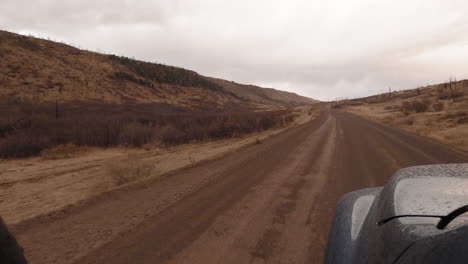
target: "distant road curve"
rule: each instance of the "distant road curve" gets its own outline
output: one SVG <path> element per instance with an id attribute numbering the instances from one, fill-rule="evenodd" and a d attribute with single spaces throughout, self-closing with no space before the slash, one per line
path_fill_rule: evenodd
<path id="1" fill-rule="evenodd" d="M 101 200 L 66 217 L 47 222 L 39 222 L 15 232 L 31 263 L 307 263 L 321 263 L 327 234 L 335 203 L 342 194 L 359 188 L 383 185 L 387 178 L 400 168 L 416 165 L 442 163 L 468 162 L 467 157 L 442 146 L 406 133 L 368 121 L 348 113 L 324 110 L 316 120 L 274 136 L 257 145 L 252 145 L 214 161 L 205 162 L 195 167 L 178 172 L 146 187 L 124 191 Z"/>

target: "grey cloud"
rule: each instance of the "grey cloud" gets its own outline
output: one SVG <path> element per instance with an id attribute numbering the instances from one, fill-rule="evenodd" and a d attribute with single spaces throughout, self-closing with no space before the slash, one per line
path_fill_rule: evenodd
<path id="1" fill-rule="evenodd" d="M 97 1 L 91 0 L 71 0 L 67 1 L 53 0 L 28 1 L 26 0 L 3 0 L 0 4 L 0 8 L 2 15 L 0 19 L 2 25 L 17 29 L 34 29 L 47 30 L 70 31 L 79 30 L 106 25 L 121 24 L 139 24 L 144 23 L 155 24 L 159 24 L 165 21 L 177 11 L 178 0 L 166 1 L 139 0 L 138 2 L 128 1 L 102 0 Z"/>
<path id="2" fill-rule="evenodd" d="M 440 82 L 452 75 L 463 78 L 466 71 L 468 51 L 468 19 L 463 12 L 468 9 L 468 3 L 460 0 L 446 1 L 433 0 L 421 1 L 390 1 L 356 0 L 344 1 L 334 0 L 326 1 L 292 0 L 287 2 L 278 0 L 246 0 L 230 1 L 208 0 L 197 1 L 189 0 L 131 1 L 125 0 L 75 1 L 38 0 L 33 2 L 22 0 L 3 0 L 0 4 L 0 25 L 9 30 L 32 33 L 67 41 L 85 48 L 130 56 L 145 60 L 162 62 L 195 70 L 205 75 L 224 78 L 240 82 L 272 86 L 279 89 L 289 90 L 320 99 L 361 96 L 379 92 L 390 86 L 394 89 L 410 88 L 430 82 Z M 444 54 L 458 52 L 449 56 Z"/>

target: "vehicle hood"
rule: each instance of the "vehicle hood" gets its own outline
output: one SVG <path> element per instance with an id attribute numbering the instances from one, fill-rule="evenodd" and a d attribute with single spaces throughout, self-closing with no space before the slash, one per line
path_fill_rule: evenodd
<path id="1" fill-rule="evenodd" d="M 385 186 L 381 193 L 380 206 L 379 204 L 380 212 L 378 216 L 379 221 L 397 216 L 418 215 L 435 215 L 444 216 L 459 208 L 468 204 L 468 164 L 449 164 L 447 165 L 437 165 L 410 167 L 399 171 Z M 405 217 L 396 219 L 403 224 L 433 224 L 438 222 L 439 218 Z"/>

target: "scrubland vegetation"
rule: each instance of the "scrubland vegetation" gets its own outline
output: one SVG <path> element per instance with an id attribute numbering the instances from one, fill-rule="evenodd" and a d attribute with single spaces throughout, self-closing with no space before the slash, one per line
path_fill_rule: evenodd
<path id="1" fill-rule="evenodd" d="M 150 144 L 155 144 L 167 146 L 178 145 L 196 141 L 202 141 L 234 137 L 285 125 L 293 120 L 293 115 L 286 110 L 259 112 L 207 112 L 176 108 L 172 106 L 159 104 L 119 105 L 93 104 L 63 105 L 54 104 L 44 105 L 17 102 L 13 104 L 1 104 L 0 129 L 0 158 L 24 157 L 36 155 L 42 152 L 46 155 L 51 152 L 51 148 L 66 144 L 72 144 L 77 147 L 88 146 L 104 147 L 117 146 L 140 147 Z"/>
<path id="2" fill-rule="evenodd" d="M 468 80 L 456 81 L 451 78 L 449 82 L 415 89 L 395 92 L 391 92 L 369 97 L 351 100 L 344 100 L 332 103 L 331 107 L 335 109 L 341 109 L 355 113 L 371 119 L 379 121 L 391 126 L 400 128 L 419 135 L 468 152 Z"/>
<path id="3" fill-rule="evenodd" d="M 204 76 L 190 70 L 154 62 L 146 62 L 123 56 L 85 51 L 69 45 L 0 30 L 0 72 L 4 73 L 0 81 L 0 158 L 30 157 L 40 154 L 44 157 L 55 158 L 68 157 L 74 152 L 85 152 L 87 147 L 147 147 L 154 144 L 165 146 L 179 145 L 197 141 L 228 138 L 285 125 L 293 119 L 293 115 L 283 109 L 315 102 L 311 99 L 287 92 L 240 84 Z"/>

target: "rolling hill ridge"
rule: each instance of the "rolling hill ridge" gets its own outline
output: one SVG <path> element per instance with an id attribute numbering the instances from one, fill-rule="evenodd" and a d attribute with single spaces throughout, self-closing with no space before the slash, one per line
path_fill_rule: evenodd
<path id="1" fill-rule="evenodd" d="M 50 102 L 59 101 L 63 103 L 73 102 L 118 104 L 151 103 L 162 103 L 185 108 L 225 108 L 272 109 L 314 103 L 315 100 L 292 93 L 271 89 L 267 89 L 251 85 L 244 85 L 233 82 L 203 76 L 191 70 L 160 64 L 140 61 L 125 57 L 98 53 L 83 50 L 64 44 L 37 38 L 20 35 L 0 30 L 0 78 L 1 82 L 0 95 L 4 100 L 15 100 L 39 102 Z"/>

